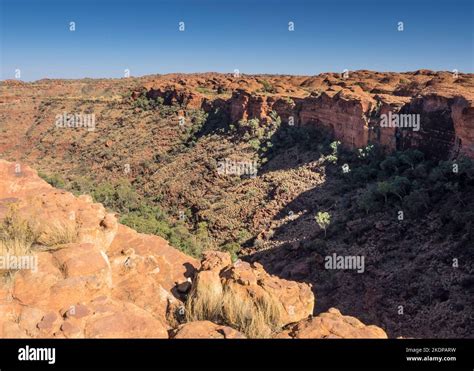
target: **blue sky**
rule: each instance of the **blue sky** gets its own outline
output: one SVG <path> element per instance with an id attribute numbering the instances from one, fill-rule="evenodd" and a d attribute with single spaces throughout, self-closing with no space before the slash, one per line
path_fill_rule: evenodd
<path id="1" fill-rule="evenodd" d="M 181 72 L 232 72 L 237 68 L 243 73 L 267 73 L 313 75 L 321 72 L 363 69 L 382 71 L 411 71 L 422 68 L 473 72 L 474 61 L 473 28 L 473 0 L 312 0 L 94 0 L 1 0 L 1 79 L 14 78 L 15 69 L 21 69 L 21 79 L 28 81 L 47 78 L 122 77 L 125 69 L 130 69 L 132 76 L 160 73 Z M 180 33 L 178 26 L 179 21 L 185 21 L 185 31 Z M 404 31 L 399 32 L 396 25 L 400 21 L 404 22 Z M 296 29 L 292 32 L 288 31 L 289 21 L 293 21 Z M 72 21 L 76 23 L 76 30 L 71 32 L 68 25 Z"/>

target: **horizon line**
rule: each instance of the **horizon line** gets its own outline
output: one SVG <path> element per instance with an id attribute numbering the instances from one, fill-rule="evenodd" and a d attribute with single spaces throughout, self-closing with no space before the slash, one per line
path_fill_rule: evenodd
<path id="1" fill-rule="evenodd" d="M 114 80 L 131 79 L 135 78 L 137 79 L 153 77 L 164 77 L 172 75 L 212 75 L 210 74 L 219 75 L 234 75 L 234 72 L 227 72 L 206 71 L 202 72 L 179 72 L 155 73 L 133 76 L 133 75 L 126 77 L 125 76 L 119 77 L 87 77 L 89 76 L 70 78 L 72 77 L 45 77 L 34 80 L 25 80 L 14 78 L 4 79 L 0 80 L 0 83 L 10 82 L 14 81 L 24 83 L 34 83 L 46 80 L 66 80 L 70 81 L 91 80 Z M 474 73 L 474 72 L 465 72 L 457 70 L 435 70 L 424 68 L 418 68 L 420 69 L 405 71 L 398 71 L 394 70 L 390 71 L 382 71 L 366 69 L 361 69 L 353 70 L 347 69 L 348 72 L 356 73 L 359 72 L 370 72 L 388 74 L 392 73 L 393 74 L 397 73 L 402 74 L 411 74 L 419 72 L 429 72 L 437 74 L 442 73 L 449 73 L 451 74 L 456 72 L 459 74 L 470 75 Z M 320 72 L 316 74 L 303 74 L 281 73 L 247 73 L 239 72 L 239 77 L 248 76 L 277 76 L 308 77 L 314 77 L 327 74 L 342 74 L 346 71 L 341 71 L 337 72 L 333 71 L 328 71 L 324 72 Z"/>

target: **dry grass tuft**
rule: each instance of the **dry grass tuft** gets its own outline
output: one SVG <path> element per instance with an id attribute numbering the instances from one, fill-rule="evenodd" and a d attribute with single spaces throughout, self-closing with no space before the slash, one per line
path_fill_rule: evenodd
<path id="1" fill-rule="evenodd" d="M 186 317 L 187 321 L 209 320 L 215 322 L 219 321 L 222 315 L 222 310 L 223 288 L 217 273 L 210 271 L 206 271 L 200 273 L 196 278 L 186 303 Z M 212 277 L 212 275 L 216 275 L 218 277 Z"/>
<path id="2" fill-rule="evenodd" d="M 281 318 L 282 310 L 281 305 L 274 297 L 267 293 L 257 298 L 253 298 L 249 296 L 236 295 L 230 285 L 226 285 L 224 292 L 223 303 L 223 318 L 226 323 L 242 332 L 249 338 L 269 338 L 273 332 L 277 331 L 281 325 Z"/>
<path id="3" fill-rule="evenodd" d="M 75 223 L 68 223 L 56 220 L 52 223 L 43 225 L 38 228 L 38 236 L 35 242 L 41 245 L 51 247 L 76 242 L 78 237 L 78 232 L 77 227 Z"/>
<path id="4" fill-rule="evenodd" d="M 31 248 L 36 239 L 37 236 L 34 230 L 28 222 L 19 218 L 15 213 L 9 213 L 0 223 L 0 255 L 4 255 L 8 254 L 13 255 L 26 255 L 31 252 Z"/>
<path id="5" fill-rule="evenodd" d="M 10 211 L 4 219 L 0 223 L 0 256 L 6 257 L 7 256 L 24 256 L 31 255 L 32 251 L 32 247 L 35 242 L 37 235 L 34 230 L 28 222 L 19 218 L 16 213 Z M 0 270 L 1 275 L 8 273 L 10 273 L 4 270 Z"/>
<path id="6" fill-rule="evenodd" d="M 4 257 L 11 256 L 28 256 L 33 254 L 33 250 L 43 247 L 50 249 L 55 248 L 64 244 L 75 242 L 78 237 L 78 231 L 75 223 L 65 223 L 56 221 L 51 224 L 40 225 L 39 223 L 34 224 L 27 220 L 20 218 L 15 208 L 11 207 L 4 219 L 0 221 L 0 256 Z M 5 270 L 0 270 L 0 274 L 12 273 Z"/>
<path id="7" fill-rule="evenodd" d="M 280 302 L 270 294 L 265 293 L 257 298 L 253 298 L 246 294 L 240 295 L 232 288 L 232 284 L 226 284 L 224 289 L 218 280 L 213 280 L 214 285 L 205 285 L 199 281 L 201 275 L 207 272 L 201 272 L 198 276 L 195 284 L 188 297 L 186 305 L 186 318 L 188 321 L 207 320 L 217 323 L 221 323 L 237 329 L 243 333 L 249 338 L 269 338 L 273 332 L 278 331 L 281 327 L 282 307 Z"/>

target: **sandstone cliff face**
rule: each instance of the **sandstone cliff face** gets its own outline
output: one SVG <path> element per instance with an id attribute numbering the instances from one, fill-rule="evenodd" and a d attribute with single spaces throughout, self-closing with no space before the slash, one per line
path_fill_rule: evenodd
<path id="1" fill-rule="evenodd" d="M 454 98 L 454 101 L 451 107 L 451 115 L 456 135 L 455 141 L 457 142 L 454 144 L 460 147 L 461 152 L 474 159 L 474 108 L 472 99 L 469 101 L 462 97 Z"/>
<path id="2" fill-rule="evenodd" d="M 335 138 L 348 148 L 359 148 L 375 143 L 385 146 L 388 151 L 398 149 L 419 148 L 428 153 L 446 158 L 460 152 L 472 157 L 474 142 L 472 136 L 474 102 L 461 96 L 445 97 L 436 93 L 412 98 L 386 96 L 377 100 L 362 91 L 355 93 L 344 89 L 335 94 L 324 92 L 318 97 L 296 98 L 293 107 L 288 102 L 269 97 L 255 97 L 245 92 L 237 92 L 230 100 L 230 116 L 232 121 L 253 118 L 264 120 L 268 119 L 269 113 L 274 110 L 286 124 L 291 120 L 298 125 L 317 125 L 329 128 Z M 390 113 L 395 114 L 420 114 L 420 131 L 380 126 L 380 115 Z M 378 103 L 383 107 L 374 117 L 373 113 Z"/>
<path id="3" fill-rule="evenodd" d="M 35 171 L 27 167 L 0 160 L 0 223 L 4 223 L 14 210 L 16 220 L 25 222 L 37 232 L 30 249 L 23 252 L 36 259 L 37 264 L 27 269 L 9 269 L 10 275 L 0 269 L 0 338 L 131 338 L 142 337 L 165 338 L 244 338 L 245 334 L 239 330 L 237 319 L 230 324 L 217 317 L 214 322 L 204 319 L 191 320 L 185 304 L 188 296 L 208 306 L 213 296 L 201 296 L 210 291 L 225 294 L 225 300 L 217 302 L 216 306 L 226 311 L 226 320 L 238 317 L 236 313 L 228 313 L 229 307 L 241 312 L 243 307 L 255 314 L 262 308 L 267 312 L 269 302 L 276 311 L 273 323 L 282 331 L 277 332 L 267 326 L 265 322 L 259 325 L 267 332 L 252 334 L 258 337 L 323 337 L 387 337 L 382 329 L 372 326 L 367 328 L 358 320 L 332 312 L 313 318 L 314 296 L 309 285 L 285 280 L 269 275 L 258 263 L 231 262 L 230 255 L 216 252 L 206 252 L 201 263 L 177 250 L 160 237 L 140 234 L 118 223 L 114 215 L 107 212 L 102 205 L 93 203 L 89 196 L 76 197 L 67 192 L 56 190 L 38 177 Z M 2 258 L 6 258 L 5 250 L 2 246 Z M 16 232 L 17 241 L 22 237 Z M 223 305 L 231 301 L 234 305 Z"/>
<path id="4" fill-rule="evenodd" d="M 213 89 L 232 89 L 232 95 L 225 99 L 224 106 L 232 122 L 257 118 L 264 121 L 269 119 L 270 112 L 274 111 L 281 117 L 283 122 L 298 125 L 319 125 L 330 129 L 336 139 L 349 148 L 359 148 L 374 143 L 384 146 L 388 151 L 413 147 L 422 149 L 431 155 L 442 158 L 451 157 L 462 153 L 473 157 L 474 145 L 472 130 L 474 123 L 473 117 L 474 103 L 472 75 L 467 75 L 456 78 L 447 73 L 437 73 L 429 71 L 418 71 L 414 73 L 398 74 L 392 73 L 382 74 L 365 71 L 356 71 L 346 78 L 338 74 L 325 74 L 309 78 L 302 82 L 295 78 L 291 80 L 284 77 L 267 79 L 274 84 L 274 92 L 265 93 L 255 87 L 251 77 L 240 78 L 245 84 L 241 83 L 237 88 L 226 80 L 215 79 Z M 166 104 L 178 103 L 211 111 L 217 106 L 212 103 L 216 98 L 218 106 L 222 106 L 222 98 L 207 97 L 192 90 L 196 88 L 192 78 L 179 79 L 180 84 L 167 84 L 159 80 L 149 85 L 160 87 L 150 89 L 146 95 L 150 98 L 163 97 Z M 381 115 L 390 113 L 395 114 L 411 114 L 420 115 L 420 131 L 409 128 L 381 127 Z M 201 80 L 199 84 L 206 84 L 206 80 Z M 261 82 L 263 79 L 253 78 Z"/>
<path id="5" fill-rule="evenodd" d="M 194 108 L 202 108 L 209 112 L 220 106 L 233 121 L 252 118 L 267 119 L 272 110 L 276 111 L 284 123 L 291 121 L 296 125 L 322 125 L 332 130 L 335 138 L 350 148 L 365 146 L 369 143 L 378 143 L 390 150 L 415 146 L 421 146 L 435 155 L 446 158 L 461 153 L 472 157 L 474 153 L 473 125 L 474 95 L 474 78 L 472 74 L 460 74 L 455 76 L 451 73 L 421 70 L 407 73 L 381 73 L 369 71 L 352 71 L 346 76 L 336 73 L 326 73 L 314 76 L 249 75 L 235 76 L 228 74 L 172 74 L 120 80 L 96 80 L 86 83 L 82 80 L 42 80 L 32 83 L 5 81 L 0 84 L 0 104 L 0 117 L 4 122 L 4 131 L 9 133 L 8 140 L 0 137 L 0 152 L 12 150 L 25 139 L 30 123 L 34 121 L 37 104 L 32 97 L 44 99 L 66 94 L 72 99 L 78 95 L 100 103 L 119 99 L 121 94 L 131 94 L 135 99 L 144 90 L 148 98 L 162 97 L 166 104 L 179 104 Z M 420 114 L 420 131 L 380 126 L 380 115 L 389 113 Z M 272 86 L 271 92 L 263 91 L 264 82 Z M 110 98 L 96 99 L 97 95 Z"/>

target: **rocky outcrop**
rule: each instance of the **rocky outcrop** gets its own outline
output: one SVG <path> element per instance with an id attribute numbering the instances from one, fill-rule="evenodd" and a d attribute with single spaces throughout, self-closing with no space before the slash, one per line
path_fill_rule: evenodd
<path id="1" fill-rule="evenodd" d="M 397 149 L 418 148 L 429 154 L 446 158 L 461 152 L 469 156 L 473 155 L 474 142 L 472 136 L 473 120 L 473 100 L 468 100 L 461 96 L 444 97 L 438 93 L 429 94 L 419 97 L 373 96 L 359 89 L 355 91 L 343 89 L 336 93 L 324 91 L 319 97 L 294 98 L 294 104 L 274 97 L 254 96 L 246 92 L 240 91 L 234 94 L 230 102 L 232 122 L 252 118 L 267 120 L 271 111 L 275 111 L 286 124 L 291 121 L 297 125 L 317 125 L 328 128 L 335 138 L 348 148 L 360 148 L 372 144 L 379 144 L 385 147 L 388 151 Z M 395 126 L 382 126 L 381 115 L 390 113 L 396 115 L 419 115 L 420 128 L 399 128 Z M 378 110 L 379 105 L 384 109 Z"/>
<path id="2" fill-rule="evenodd" d="M 180 87 L 176 86 L 168 86 L 163 89 L 150 89 L 146 94 L 146 98 L 153 99 L 162 98 L 165 105 L 182 105 L 186 106 L 190 108 L 200 108 L 204 104 L 205 98 L 204 96 L 198 93 L 184 89 Z M 131 97 L 136 97 L 139 92 L 134 92 L 135 94 Z"/>
<path id="3" fill-rule="evenodd" d="M 296 322 L 304 318 L 313 313 L 315 299 L 311 290 L 311 286 L 307 284 L 284 280 L 266 273 L 261 264 L 255 262 L 251 264 L 243 261 L 239 261 L 228 267 L 221 274 L 224 287 L 239 301 L 243 302 L 251 300 L 257 300 L 260 298 L 270 297 L 274 299 L 280 307 L 280 311 L 279 325 L 283 326 L 289 323 Z"/>
<path id="4" fill-rule="evenodd" d="M 67 192 L 55 189 L 39 178 L 33 170 L 25 166 L 0 160 L 0 175 L 2 179 L 0 186 L 0 194 L 2 198 L 0 205 L 0 218 L 5 215 L 13 203 L 19 218 L 30 221 L 39 233 L 38 240 L 44 244 L 61 242 L 61 238 L 65 240 L 73 235 L 78 243 L 84 243 L 93 242 L 104 248 L 109 246 L 116 234 L 118 224 L 114 216 L 106 212 L 105 208 L 100 204 L 93 204 L 91 196 L 81 196 L 77 198 Z"/>
<path id="5" fill-rule="evenodd" d="M 378 327 L 373 325 L 366 325 L 354 317 L 342 315 L 340 311 L 334 308 L 330 308 L 327 312 L 322 313 L 315 317 L 311 317 L 294 325 L 290 325 L 286 330 L 277 335 L 278 338 L 314 339 L 331 338 L 387 338 L 385 331 Z"/>
<path id="6" fill-rule="evenodd" d="M 10 281 L 4 277 L 0 289 L 0 337 L 168 337 L 176 310 L 183 305 L 182 297 L 175 287 L 187 281 L 199 263 L 170 246 L 166 241 L 157 236 L 142 235 L 124 226 L 118 224 L 114 215 L 107 213 L 102 205 L 93 203 L 88 196 L 75 197 L 70 193 L 56 190 L 38 177 L 35 171 L 26 166 L 20 169 L 15 164 L 0 160 L 0 221 L 14 210 L 17 220 L 27 221 L 31 228 L 39 231 L 30 251 L 24 251 L 36 260 L 35 268 L 17 270 Z"/>
<path id="7" fill-rule="evenodd" d="M 283 122 L 298 125 L 316 125 L 328 128 L 337 140 L 349 148 L 360 148 L 370 144 L 380 144 L 389 151 L 397 149 L 420 148 L 430 155 L 442 158 L 452 157 L 462 153 L 472 157 L 474 153 L 473 129 L 474 121 L 473 117 L 474 103 L 472 75 L 468 74 L 456 77 L 448 73 L 423 70 L 418 72 L 401 74 L 391 73 L 380 74 L 368 71 L 356 71 L 347 76 L 336 74 L 323 74 L 311 77 L 302 82 L 296 78 L 268 78 L 274 88 L 271 93 L 256 89 L 251 80 L 256 79 L 260 84 L 263 79 L 255 77 L 240 78 L 237 88 L 227 80 L 215 79 L 211 88 L 218 90 L 232 89 L 232 94 L 223 105 L 221 97 L 205 96 L 194 91 L 195 87 L 192 78 L 180 79 L 181 83 L 164 85 L 164 82 L 157 81 L 147 94 L 150 98 L 162 97 L 167 105 L 176 103 L 194 108 L 202 108 L 210 112 L 217 107 L 224 107 L 232 122 L 254 118 L 264 121 L 269 120 L 269 115 L 273 110 L 281 117 Z M 420 115 L 420 129 L 383 126 L 381 116 L 389 113 L 397 115 Z M 200 80 L 200 84 L 209 84 L 208 80 Z"/>
<path id="8" fill-rule="evenodd" d="M 455 148 L 459 148 L 460 151 L 469 157 L 474 158 L 474 107 L 473 100 L 468 100 L 463 97 L 454 98 L 450 111 L 455 133 Z"/>
<path id="9" fill-rule="evenodd" d="M 201 338 L 222 339 L 244 339 L 245 337 L 242 333 L 230 327 L 226 326 L 218 325 L 212 322 L 208 321 L 196 321 L 194 322 L 190 322 L 179 326 L 176 330 L 172 338 L 179 339 L 197 339 Z"/>
<path id="10" fill-rule="evenodd" d="M 384 331 L 372 326 L 366 327 L 354 318 L 343 316 L 335 311 L 312 318 L 315 300 L 310 285 L 286 280 L 268 274 L 259 263 L 232 262 L 229 254 L 216 251 L 205 252 L 201 263 L 175 249 L 159 236 L 144 235 L 117 223 L 115 216 L 107 212 L 102 205 L 93 203 L 89 196 L 76 197 L 67 192 L 56 190 L 38 177 L 33 169 L 0 160 L 0 223 L 9 223 L 7 229 L 15 231 L 16 242 L 24 244 L 23 254 L 34 259 L 33 266 L 10 269 L 11 276 L 0 276 L 0 337 L 17 338 L 134 338 L 139 337 L 162 338 L 215 338 L 276 337 L 383 337 Z M 33 236 L 29 246 L 24 238 L 27 232 Z M 10 247 L 0 246 L 5 259 Z"/>
<path id="11" fill-rule="evenodd" d="M 228 253 L 210 251 L 204 255 L 200 269 L 196 275 L 187 305 L 188 313 L 195 322 L 191 322 L 179 328 L 176 337 L 195 337 L 198 332 L 195 328 L 205 328 L 214 337 L 223 337 L 222 331 L 217 331 L 218 327 L 207 319 L 238 329 L 249 337 L 278 338 L 387 338 L 385 331 L 374 325 L 367 326 L 354 317 L 344 316 L 334 307 L 325 312 L 313 317 L 313 312 L 315 300 L 310 285 L 281 279 L 266 273 L 260 264 L 238 261 L 232 264 Z M 261 315 L 262 323 L 242 320 L 242 318 L 257 318 Z"/>
<path id="12" fill-rule="evenodd" d="M 235 325 L 252 337 L 270 337 L 273 331 L 286 325 L 304 319 L 313 313 L 315 300 L 310 285 L 284 280 L 268 274 L 259 263 L 250 264 L 239 260 L 231 264 L 230 254 L 214 251 L 205 253 L 195 280 L 187 303 L 188 315 L 192 320 L 214 320 L 231 325 Z M 256 323 L 246 323 L 247 318 L 252 318 Z"/>

